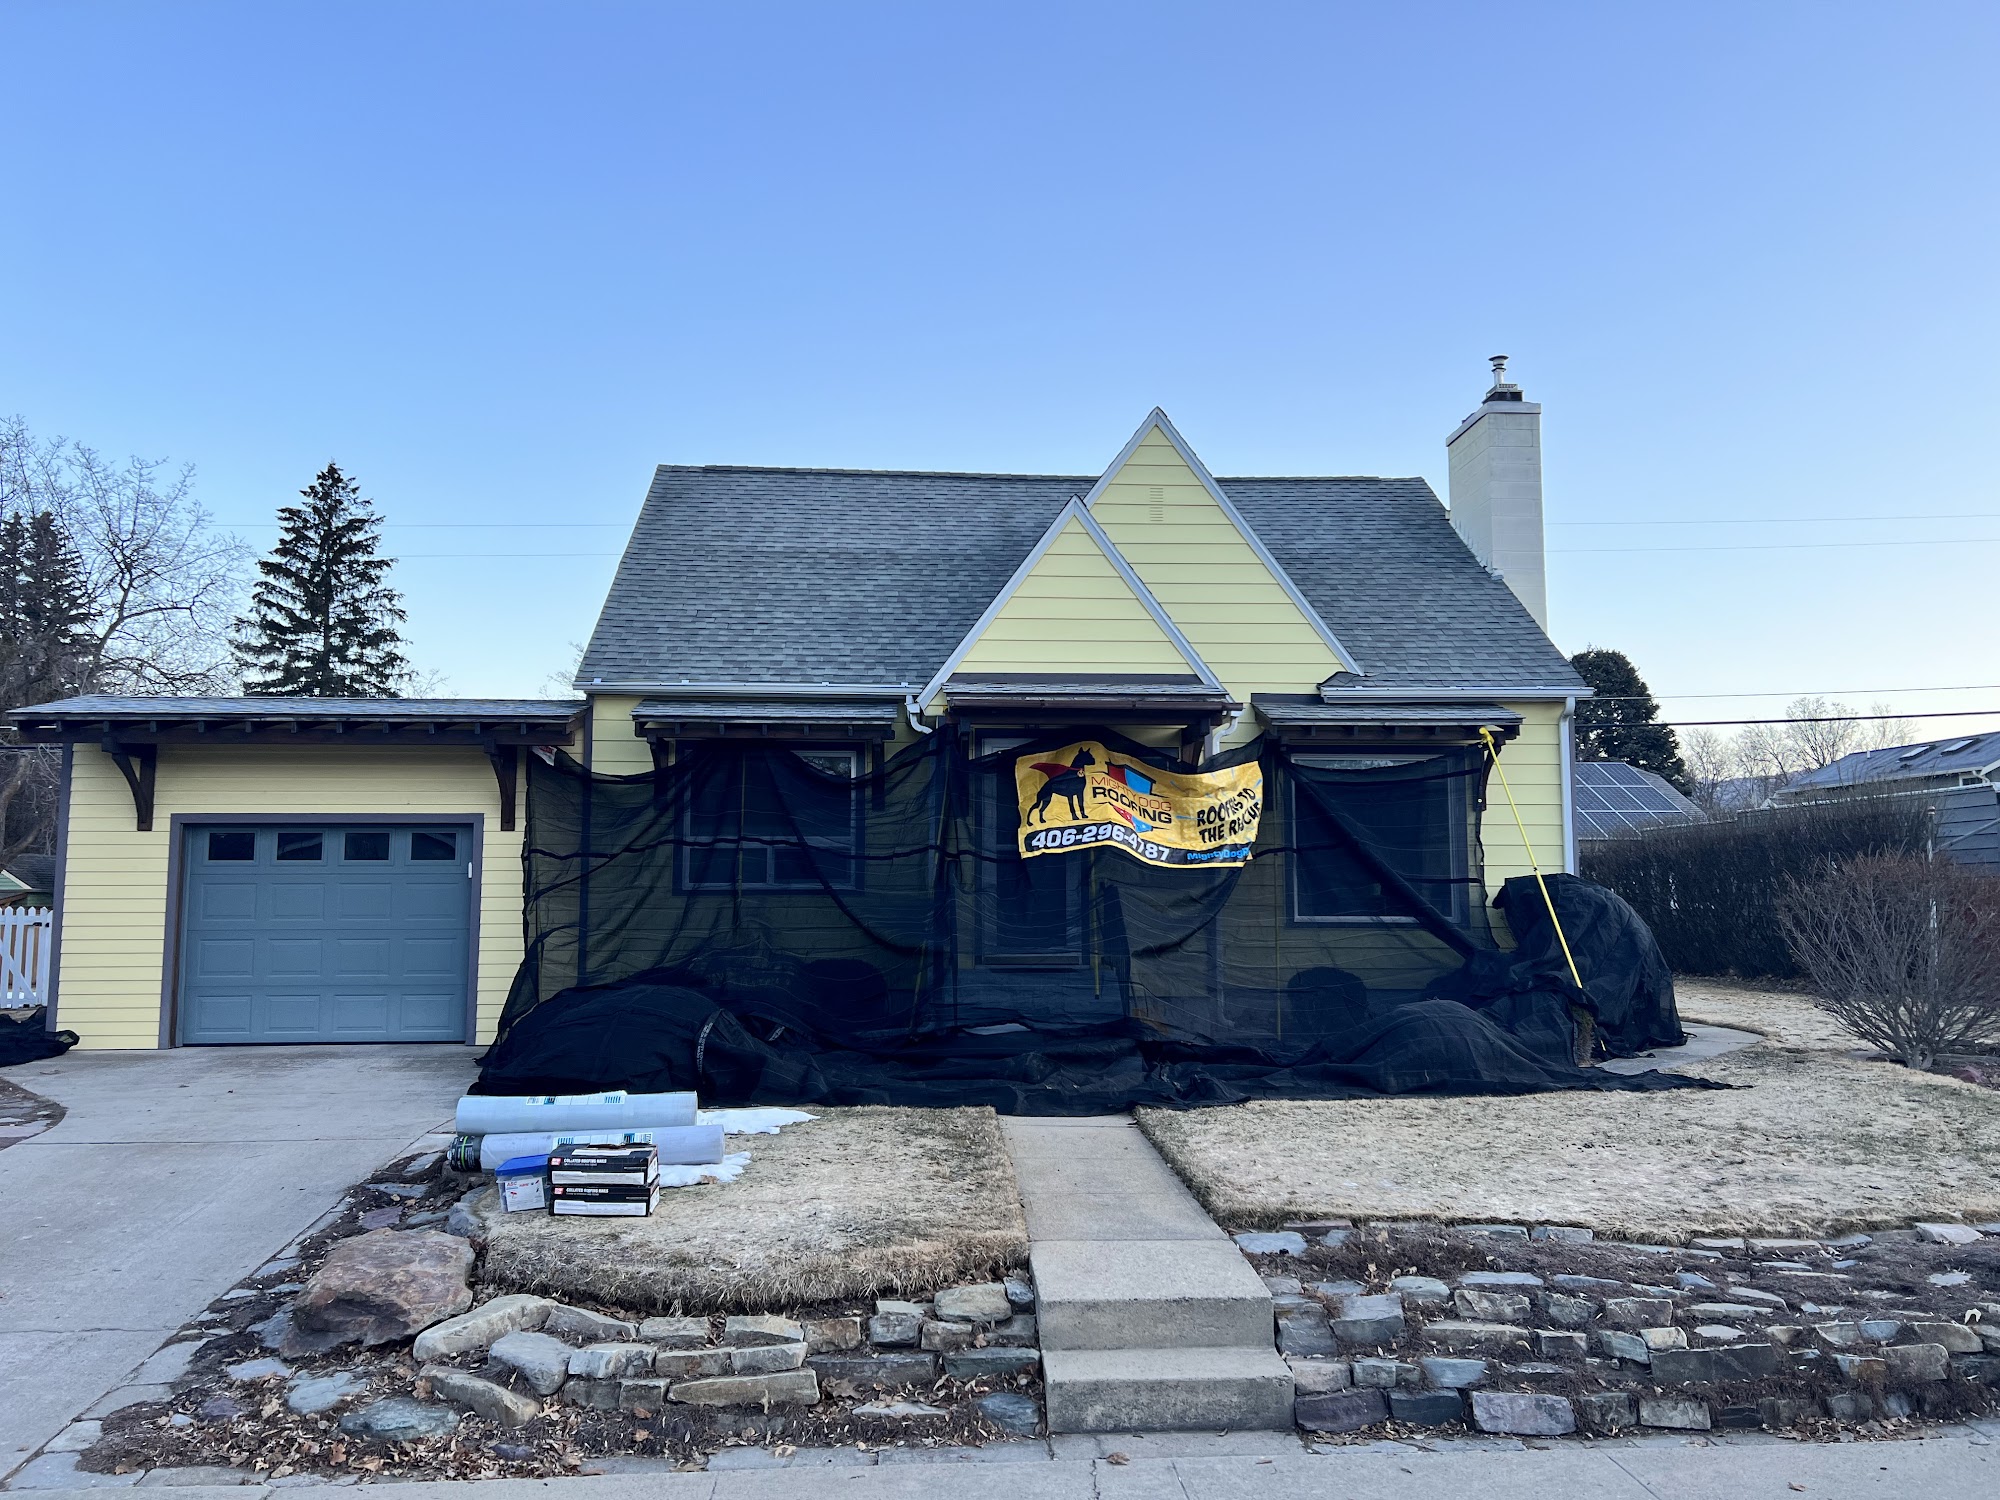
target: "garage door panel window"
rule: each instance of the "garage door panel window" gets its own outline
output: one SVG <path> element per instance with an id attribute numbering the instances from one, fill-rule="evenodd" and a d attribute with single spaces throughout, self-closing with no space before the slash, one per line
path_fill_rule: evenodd
<path id="1" fill-rule="evenodd" d="M 253 861 L 256 856 L 256 833 L 250 830 L 216 829 L 209 832 L 205 841 L 207 859 L 212 862 L 232 862 Z"/>
<path id="2" fill-rule="evenodd" d="M 448 831 L 439 832 L 417 829 L 410 834 L 410 859 L 416 862 L 450 861 L 458 858 L 456 835 Z"/>
<path id="3" fill-rule="evenodd" d="M 343 837 L 343 858 L 348 862 L 387 862 L 390 857 L 391 832 L 385 829 L 349 830 Z"/>
<path id="4" fill-rule="evenodd" d="M 316 862 L 322 859 L 323 834 L 317 830 L 302 831 L 282 831 L 278 834 L 276 858 L 282 862 Z"/>

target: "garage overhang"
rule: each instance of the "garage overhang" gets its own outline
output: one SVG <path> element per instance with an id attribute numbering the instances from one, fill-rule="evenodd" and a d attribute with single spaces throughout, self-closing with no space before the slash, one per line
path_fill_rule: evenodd
<path id="1" fill-rule="evenodd" d="M 502 830 L 514 829 L 520 747 L 574 744 L 586 706 L 582 700 L 390 699 L 263 697 L 123 697 L 92 695 L 25 707 L 6 714 L 7 723 L 27 743 L 95 743 L 112 759 L 132 790 L 137 829 L 151 830 L 159 746 L 340 745 L 358 748 L 478 748 L 486 753 L 499 783 Z"/>

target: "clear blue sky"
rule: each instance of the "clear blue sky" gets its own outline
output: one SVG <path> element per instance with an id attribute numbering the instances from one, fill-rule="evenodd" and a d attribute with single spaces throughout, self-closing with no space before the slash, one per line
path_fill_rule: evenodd
<path id="1" fill-rule="evenodd" d="M 1155 402 L 1219 472 L 1444 474 L 1443 438 L 1482 392 L 1486 355 L 1504 350 L 1544 416 L 1556 639 L 1625 648 L 1663 693 L 1761 693 L 2000 683 L 1992 605 L 1999 533 L 2000 304 L 1993 87 L 2000 7 L 1981 4 L 872 5 L 6 3 L 0 6 L 9 215 L 0 243 L 0 410 L 108 450 L 194 461 L 208 507 L 263 547 L 272 510 L 335 458 L 388 513 L 416 658 L 466 695 L 534 691 L 585 634 L 656 461 L 1097 472 Z M 1999 688 L 1894 701 L 1909 708 L 2000 705 Z M 1769 706 L 1744 698 L 1673 702 L 1683 716 Z"/>

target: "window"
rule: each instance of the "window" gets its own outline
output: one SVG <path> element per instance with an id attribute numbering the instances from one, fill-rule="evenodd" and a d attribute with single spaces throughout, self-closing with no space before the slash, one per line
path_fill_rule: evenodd
<path id="1" fill-rule="evenodd" d="M 1371 780 L 1349 777 L 1291 786 L 1293 920 L 1305 923 L 1380 923 L 1413 921 L 1404 898 L 1364 859 L 1321 802 L 1331 802 L 1371 852 L 1433 906 L 1457 923 L 1468 920 L 1474 774 L 1449 774 L 1456 768 L 1452 757 L 1385 754 L 1302 756 L 1296 759 L 1301 779 L 1310 781 L 1313 769 L 1341 772 L 1405 771 Z"/>
<path id="2" fill-rule="evenodd" d="M 350 830 L 344 834 L 344 860 L 351 862 L 381 862 L 390 859 L 390 832 L 386 829 Z"/>
<path id="3" fill-rule="evenodd" d="M 854 889 L 860 885 L 861 803 L 854 782 L 863 768 L 860 751 L 839 747 L 816 747 L 783 752 L 744 754 L 731 759 L 702 804 L 689 807 L 683 880 L 686 888 L 698 890 L 755 889 L 777 890 Z"/>
<path id="4" fill-rule="evenodd" d="M 323 837 L 318 830 L 279 831 L 277 842 L 276 859 L 281 862 L 315 862 L 321 860 Z"/>
<path id="5" fill-rule="evenodd" d="M 229 861 L 254 861 L 256 836 L 254 830 L 231 830 L 215 829 L 207 834 L 207 857 L 210 862 Z"/>
<path id="6" fill-rule="evenodd" d="M 413 830 L 410 836 L 411 844 L 410 855 L 411 861 L 448 861 L 458 858 L 456 833 L 449 831 Z"/>
<path id="7" fill-rule="evenodd" d="M 1012 968 L 1076 968 L 1084 962 L 1083 913 L 1090 856 L 1024 858 L 1018 853 L 1015 780 L 1011 770 L 986 778 L 990 784 L 978 807 L 981 846 L 990 857 L 980 862 L 980 878 L 989 885 L 994 900 L 982 903 L 990 913 L 978 937 L 981 962 Z M 981 736 L 976 749 L 981 756 L 1013 750 L 1032 741 L 1023 737 Z"/>

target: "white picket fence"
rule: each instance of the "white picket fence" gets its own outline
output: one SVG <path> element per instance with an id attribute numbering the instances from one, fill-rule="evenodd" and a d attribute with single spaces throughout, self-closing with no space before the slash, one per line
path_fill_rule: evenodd
<path id="1" fill-rule="evenodd" d="M 52 945 L 53 911 L 45 907 L 0 907 L 0 1006 L 12 1007 L 41 1003 L 46 1001 Z"/>

